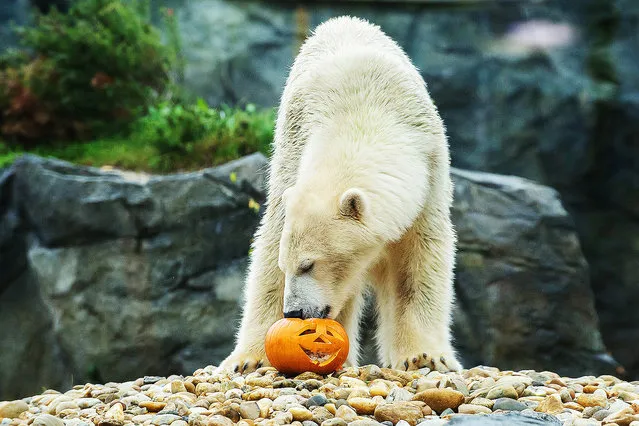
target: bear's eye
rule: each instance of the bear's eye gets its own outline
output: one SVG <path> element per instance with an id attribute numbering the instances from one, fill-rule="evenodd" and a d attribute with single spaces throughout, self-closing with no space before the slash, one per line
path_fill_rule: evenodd
<path id="1" fill-rule="evenodd" d="M 310 272 L 313 268 L 314 265 L 314 261 L 310 260 L 305 260 L 299 265 L 298 270 L 299 274 L 302 274 Z"/>

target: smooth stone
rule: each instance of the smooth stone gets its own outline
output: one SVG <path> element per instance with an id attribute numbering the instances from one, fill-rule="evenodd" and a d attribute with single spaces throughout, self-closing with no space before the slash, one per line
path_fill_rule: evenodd
<path id="1" fill-rule="evenodd" d="M 593 416 L 596 412 L 602 410 L 600 409 L 604 409 L 601 407 L 587 407 L 583 409 L 582 416 L 585 418 L 589 418 Z"/>
<path id="2" fill-rule="evenodd" d="M 165 402 L 145 401 L 144 401 L 137 404 L 141 407 L 146 409 L 150 412 L 158 412 L 165 408 L 167 404 Z"/>
<path id="3" fill-rule="evenodd" d="M 601 423 L 599 421 L 592 419 L 579 418 L 575 418 L 574 420 L 573 418 L 572 426 L 599 426 Z"/>
<path id="4" fill-rule="evenodd" d="M 471 404 L 476 405 L 484 406 L 488 408 L 493 409 L 495 402 L 496 401 L 481 397 L 478 397 L 473 399 L 470 402 Z M 509 397 L 507 399 L 512 401 Z"/>
<path id="5" fill-rule="evenodd" d="M 486 396 L 487 399 L 495 400 L 501 398 L 508 398 L 517 399 L 519 395 L 516 390 L 513 386 L 496 386 L 490 390 Z"/>
<path id="6" fill-rule="evenodd" d="M 390 421 L 394 424 L 397 424 L 400 420 L 404 420 L 409 423 L 410 426 L 416 426 L 419 420 L 423 418 L 422 408 L 416 404 L 409 402 L 394 402 L 392 403 L 387 403 L 381 404 L 375 408 L 374 413 L 375 419 L 380 422 L 386 421 Z"/>
<path id="7" fill-rule="evenodd" d="M 291 424 L 293 420 L 293 415 L 289 412 L 277 412 L 273 418 L 273 420 L 277 423 L 281 425 L 287 425 Z"/>
<path id="8" fill-rule="evenodd" d="M 248 402 L 244 402 L 240 404 L 239 409 L 240 414 L 243 419 L 249 419 L 253 420 L 260 417 L 260 408 L 257 402 L 253 401 Z"/>
<path id="9" fill-rule="evenodd" d="M 346 421 L 340 418 L 330 418 L 332 419 L 328 419 L 323 422 L 322 422 L 321 426 L 347 426 L 348 424 Z"/>
<path id="10" fill-rule="evenodd" d="M 300 405 L 301 406 L 293 406 L 288 409 L 288 412 L 293 416 L 293 420 L 296 421 L 303 421 L 310 420 L 314 417 L 310 410 Z"/>
<path id="11" fill-rule="evenodd" d="M 592 415 L 592 418 L 599 421 L 603 421 L 606 417 L 610 415 L 611 413 L 610 411 L 605 409 L 601 409 Z"/>
<path id="12" fill-rule="evenodd" d="M 321 425 L 323 422 L 334 417 L 333 416 L 325 407 L 315 407 L 311 410 L 313 414 L 313 418 L 312 420 L 316 423 Z"/>
<path id="13" fill-rule="evenodd" d="M 493 411 L 499 410 L 508 411 L 521 411 L 527 408 L 525 404 L 514 399 L 508 398 L 500 398 L 495 400 L 494 404 L 492 408 Z"/>
<path id="14" fill-rule="evenodd" d="M 576 398 L 576 402 L 582 406 L 587 407 L 598 406 L 605 407 L 607 403 L 607 398 L 600 395 L 594 393 L 590 394 L 582 393 Z"/>
<path id="15" fill-rule="evenodd" d="M 181 418 L 180 416 L 173 414 L 158 414 L 152 419 L 151 423 L 154 425 L 168 425 L 172 423 L 172 422 L 176 420 L 180 420 Z"/>
<path id="16" fill-rule="evenodd" d="M 205 424 L 208 426 L 233 426 L 234 424 L 232 420 L 224 416 L 220 415 L 213 415 L 209 417 L 208 418 L 208 422 Z"/>
<path id="17" fill-rule="evenodd" d="M 359 397 L 349 398 L 348 403 L 358 414 L 363 415 L 372 415 L 375 411 L 378 404 L 372 399 Z"/>
<path id="18" fill-rule="evenodd" d="M 389 393 L 386 398 L 386 402 L 396 402 L 409 401 L 413 398 L 414 394 L 407 390 L 403 388 L 396 387 L 391 389 Z"/>
<path id="19" fill-rule="evenodd" d="M 0 418 L 9 418 L 11 419 L 19 417 L 20 414 L 28 410 L 29 408 L 28 404 L 21 400 L 16 400 L 12 401 L 8 401 L 0 403 Z"/>
<path id="20" fill-rule="evenodd" d="M 102 402 L 99 399 L 95 398 L 80 398 L 76 400 L 76 402 L 79 408 L 82 409 L 90 408 Z"/>
<path id="21" fill-rule="evenodd" d="M 49 414 L 41 414 L 36 417 L 31 425 L 34 426 L 65 426 L 64 421 L 57 417 L 53 416 Z"/>
<path id="22" fill-rule="evenodd" d="M 354 410 L 350 407 L 346 405 L 341 405 L 336 411 L 335 416 L 343 419 L 347 422 L 351 422 L 356 420 L 357 418 L 357 414 L 355 410 Z"/>
<path id="23" fill-rule="evenodd" d="M 558 394 L 548 395 L 543 401 L 542 400 L 539 404 L 535 409 L 535 411 L 550 414 L 556 414 L 562 412 L 564 407 L 560 397 Z"/>
<path id="24" fill-rule="evenodd" d="M 307 408 L 310 408 L 316 406 L 324 406 L 328 401 L 325 395 L 321 394 L 316 394 L 307 400 L 304 404 Z"/>
<path id="25" fill-rule="evenodd" d="M 318 424 L 313 421 L 305 421 L 301 423 L 303 424 L 301 425 L 306 426 L 319 426 Z"/>
<path id="26" fill-rule="evenodd" d="M 425 403 L 433 410 L 439 414 L 447 408 L 456 409 L 464 402 L 465 398 L 461 392 L 446 388 L 437 388 L 435 389 L 428 389 L 414 395 L 412 399 L 415 401 L 421 401 Z"/>
<path id="27" fill-rule="evenodd" d="M 418 424 L 417 426 L 443 426 L 447 424 L 448 422 L 444 419 L 436 418 L 432 418 L 434 419 L 428 419 Z"/>
<path id="28" fill-rule="evenodd" d="M 371 396 L 379 396 L 386 397 L 389 395 L 390 391 L 390 386 L 386 383 L 382 381 L 376 381 L 371 384 L 369 391 Z"/>
<path id="29" fill-rule="evenodd" d="M 372 381 L 383 377 L 383 374 L 381 370 L 377 365 L 372 364 L 360 368 L 360 379 L 367 381 Z"/>
<path id="30" fill-rule="evenodd" d="M 491 409 L 488 408 L 484 406 L 469 404 L 461 404 L 457 409 L 459 414 L 479 414 L 481 413 L 486 414 L 490 414 L 492 413 Z"/>

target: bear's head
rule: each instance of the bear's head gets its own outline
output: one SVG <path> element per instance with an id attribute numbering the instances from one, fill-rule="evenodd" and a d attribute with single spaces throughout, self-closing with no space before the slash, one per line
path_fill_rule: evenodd
<path id="1" fill-rule="evenodd" d="M 365 192 L 356 188 L 320 194 L 301 188 L 292 187 L 286 190 L 282 196 L 285 218 L 280 244 L 278 264 L 285 276 L 284 317 L 313 318 L 336 318 L 350 298 L 361 291 L 365 274 L 382 249 L 380 239 L 367 225 L 367 219 L 370 214 L 370 202 Z"/>

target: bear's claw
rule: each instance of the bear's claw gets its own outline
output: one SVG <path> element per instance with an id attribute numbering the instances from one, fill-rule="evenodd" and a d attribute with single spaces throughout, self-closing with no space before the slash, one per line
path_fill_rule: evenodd
<path id="1" fill-rule="evenodd" d="M 432 370 L 436 370 L 443 373 L 454 371 L 459 371 L 463 368 L 461 366 L 454 356 L 448 356 L 441 354 L 435 354 L 430 357 L 427 353 L 423 353 L 417 356 L 402 358 L 401 361 L 395 363 L 392 367 L 396 369 L 406 371 L 417 370 L 423 368 L 429 368 Z"/>
<path id="2" fill-rule="evenodd" d="M 271 365 L 266 358 L 247 354 L 241 354 L 237 355 L 231 355 L 218 366 L 217 371 L 224 371 L 243 374 L 248 374 L 262 367 L 267 367 Z"/>

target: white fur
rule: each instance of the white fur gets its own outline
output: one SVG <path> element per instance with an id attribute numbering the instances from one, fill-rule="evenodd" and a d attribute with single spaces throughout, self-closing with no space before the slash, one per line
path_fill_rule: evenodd
<path id="1" fill-rule="evenodd" d="M 380 326 L 377 334 L 380 362 L 398 368 L 432 367 L 442 371 L 461 368 L 451 345 L 450 326 L 453 297 L 452 280 L 456 239 L 449 213 L 452 198 L 448 146 L 444 127 L 419 73 L 401 49 L 376 26 L 357 18 L 339 17 L 320 25 L 302 47 L 293 65 L 282 96 L 276 124 L 274 146 L 269 173 L 266 211 L 256 235 L 246 288 L 246 304 L 235 350 L 220 366 L 249 372 L 259 363 L 267 366 L 263 343 L 266 331 L 287 310 L 320 308 L 329 304 L 331 315 L 345 326 L 352 342 L 349 363 L 357 364 L 359 324 L 364 288 L 371 283 L 377 294 Z M 357 208 L 353 215 L 343 215 L 354 195 Z M 299 267 L 313 261 L 313 269 L 305 272 Z"/>

